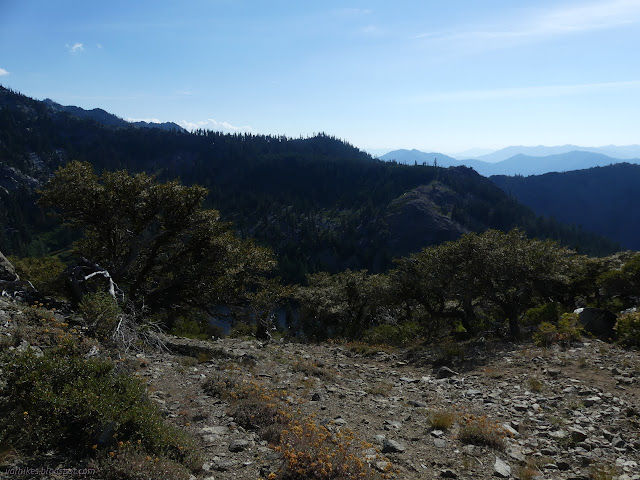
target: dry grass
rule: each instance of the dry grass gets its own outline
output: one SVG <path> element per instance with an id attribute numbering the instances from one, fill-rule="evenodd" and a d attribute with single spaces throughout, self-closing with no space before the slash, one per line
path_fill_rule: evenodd
<path id="1" fill-rule="evenodd" d="M 530 391 L 536 393 L 540 393 L 543 389 L 543 384 L 541 380 L 540 380 L 536 377 L 529 377 L 527 381 L 528 387 Z"/>
<path id="2" fill-rule="evenodd" d="M 369 386 L 366 390 L 366 392 L 372 395 L 379 395 L 385 397 L 389 395 L 394 385 L 390 383 L 381 381 Z"/>
<path id="3" fill-rule="evenodd" d="M 293 411 L 286 401 L 288 391 L 268 389 L 253 379 L 252 381 L 237 383 L 223 395 L 231 402 L 236 422 L 244 428 L 256 430 L 261 437 L 269 442 L 274 449 L 282 453 L 284 461 L 280 469 L 267 475 L 269 480 L 299 480 L 314 479 L 323 480 L 378 479 L 391 478 L 392 472 L 376 472 L 369 464 L 362 451 L 373 446 L 360 441 L 351 430 L 320 426 L 315 420 L 314 416 L 303 417 L 299 411 Z"/>
<path id="4" fill-rule="evenodd" d="M 299 372 L 304 374 L 308 376 L 314 376 L 319 378 L 330 379 L 335 378 L 335 374 L 330 370 L 324 367 L 319 365 L 315 362 L 310 360 L 302 359 L 297 361 L 292 364 L 292 370 L 295 372 Z"/>
<path id="5" fill-rule="evenodd" d="M 504 450 L 505 446 L 505 438 L 510 436 L 510 433 L 497 422 L 489 419 L 485 416 L 478 416 L 471 414 L 463 414 L 460 419 L 460 430 L 458 436 L 459 440 L 465 444 L 471 444 L 490 447 L 499 450 Z"/>
<path id="6" fill-rule="evenodd" d="M 452 427 L 455 422 L 457 418 L 457 413 L 451 410 L 441 409 L 437 410 L 429 411 L 428 420 L 429 423 L 433 429 L 443 430 L 447 430 Z"/>

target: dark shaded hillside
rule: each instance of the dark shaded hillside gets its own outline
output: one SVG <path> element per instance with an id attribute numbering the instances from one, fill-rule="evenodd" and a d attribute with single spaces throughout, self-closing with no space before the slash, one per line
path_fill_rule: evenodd
<path id="1" fill-rule="evenodd" d="M 66 245 L 68 237 L 52 234 L 53 225 L 33 203 L 35 186 L 45 181 L 57 167 L 72 159 L 88 161 L 98 169 L 156 172 L 163 179 L 179 177 L 186 184 L 198 183 L 210 189 L 209 205 L 220 210 L 225 219 L 233 221 L 240 232 L 272 247 L 278 255 L 281 273 L 286 279 L 299 281 L 309 272 L 362 268 L 380 272 L 389 267 L 392 259 L 436 242 L 456 238 L 463 232 L 493 228 L 506 230 L 519 226 L 532 236 L 551 237 L 589 253 L 607 253 L 615 250 L 615 245 L 603 238 L 541 218 L 505 194 L 490 181 L 466 167 L 448 168 L 401 165 L 372 159 L 369 155 L 338 139 L 323 134 L 303 139 L 258 135 L 231 135 L 208 131 L 191 133 L 131 128 L 113 128 L 60 111 L 53 111 L 42 103 L 0 88 L 0 178 L 3 222 L 5 227 L 0 238 L 0 248 L 11 253 L 39 253 Z"/>
<path id="2" fill-rule="evenodd" d="M 541 215 L 551 216 L 560 221 L 580 225 L 586 230 L 606 236 L 620 243 L 623 248 L 640 250 L 640 198 L 638 194 L 640 183 L 640 165 L 621 163 L 613 165 L 563 173 L 551 173 L 539 176 L 519 177 L 496 176 L 491 178 L 498 186 Z"/>

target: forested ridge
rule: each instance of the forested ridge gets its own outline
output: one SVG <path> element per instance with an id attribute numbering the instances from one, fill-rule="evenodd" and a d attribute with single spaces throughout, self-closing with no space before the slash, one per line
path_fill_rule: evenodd
<path id="1" fill-rule="evenodd" d="M 521 227 L 530 237 L 553 238 L 584 253 L 601 254 L 614 252 L 617 245 L 605 239 L 536 215 L 472 170 L 464 167 L 444 169 L 433 165 L 409 166 L 380 161 L 337 138 L 321 133 L 311 138 L 242 134 L 234 135 L 202 130 L 189 133 L 142 128 L 114 128 L 51 109 L 45 104 L 3 88 L 0 92 L 0 148 L 2 171 L 0 178 L 3 222 L 6 226 L 0 237 L 0 248 L 12 254 L 42 253 L 64 247 L 70 240 L 69 233 L 55 232 L 55 225 L 34 203 L 36 187 L 47 179 L 55 169 L 71 160 L 89 161 L 97 171 L 125 169 L 131 172 L 147 172 L 158 175 L 159 180 L 179 179 L 185 184 L 199 184 L 210 190 L 205 205 L 219 210 L 225 220 L 232 221 L 240 233 L 272 248 L 279 260 L 279 273 L 288 281 L 302 281 L 307 273 L 365 268 L 373 272 L 386 271 L 392 264 L 392 259 L 419 250 L 426 245 L 454 239 L 466 232 Z M 429 191 L 415 189 L 430 184 Z M 415 230 L 416 225 L 427 225 L 421 230 Z"/>

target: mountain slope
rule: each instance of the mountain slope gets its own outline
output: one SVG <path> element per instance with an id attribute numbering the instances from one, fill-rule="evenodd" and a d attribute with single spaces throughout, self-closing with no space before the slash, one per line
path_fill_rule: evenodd
<path id="1" fill-rule="evenodd" d="M 506 192 L 513 195 L 520 201 L 541 215 L 551 216 L 563 222 L 579 224 L 586 230 L 604 235 L 620 243 L 623 248 L 640 250 L 640 198 L 637 193 L 640 183 L 640 166 L 627 163 L 620 164 L 562 173 L 550 173 L 538 176 L 520 177 L 494 176 L 490 179 Z"/>
<path id="2" fill-rule="evenodd" d="M 101 109 L 97 108 L 91 110 L 87 110 L 74 106 L 64 106 L 57 103 L 50 99 L 46 99 L 42 102 L 52 110 L 56 112 L 64 112 L 79 118 L 91 119 L 103 125 L 110 126 L 127 128 L 133 126 L 144 128 L 157 128 L 163 130 L 167 130 L 186 131 L 182 127 L 172 122 L 157 123 L 144 121 L 130 122 L 120 118 Z"/>
<path id="3" fill-rule="evenodd" d="M 34 187 L 45 181 L 57 167 L 72 159 L 91 162 L 97 170 L 127 169 L 131 172 L 145 171 L 159 174 L 159 179 L 180 178 L 186 184 L 199 183 L 209 189 L 208 205 L 218 209 L 226 220 L 233 220 L 239 232 L 273 248 L 280 259 L 280 273 L 288 280 L 301 281 L 308 272 L 365 268 L 380 272 L 390 266 L 392 258 L 414 251 L 434 242 L 456 238 L 463 232 L 520 227 L 532 236 L 551 237 L 593 253 L 608 253 L 616 248 L 612 242 L 539 217 L 504 193 L 489 180 L 464 167 L 407 166 L 377 160 L 343 141 L 323 134 L 305 139 L 243 134 L 231 135 L 207 131 L 193 133 L 161 131 L 157 129 L 115 128 L 50 109 L 42 103 L 0 88 L 0 156 L 3 160 L 3 169 L 0 173 L 0 216 L 6 227 L 0 235 L 0 247 L 9 253 L 42 253 L 49 248 L 61 248 L 68 237 L 52 237 L 53 225 L 34 204 Z"/>

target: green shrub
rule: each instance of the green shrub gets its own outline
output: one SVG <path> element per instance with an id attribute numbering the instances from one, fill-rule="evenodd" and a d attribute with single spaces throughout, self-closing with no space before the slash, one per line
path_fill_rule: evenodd
<path id="1" fill-rule="evenodd" d="M 230 338 L 238 338 L 250 336 L 255 336 L 257 328 L 255 323 L 237 322 L 232 327 L 229 334 Z"/>
<path id="2" fill-rule="evenodd" d="M 556 303 L 547 303 L 529 309 L 525 313 L 522 320 L 523 325 L 528 326 L 539 326 L 544 322 L 551 323 L 555 323 L 557 322 L 562 311 L 562 307 Z"/>
<path id="3" fill-rule="evenodd" d="M 86 321 L 91 333 L 100 338 L 106 338 L 112 333 L 116 326 L 122 311 L 116 299 L 111 296 L 108 292 L 101 291 L 96 293 L 86 294 L 77 308 Z"/>
<path id="4" fill-rule="evenodd" d="M 192 440 L 178 429 L 165 423 L 156 407 L 146 396 L 143 384 L 136 378 L 115 372 L 113 362 L 65 355 L 60 349 L 51 349 L 38 358 L 31 349 L 21 353 L 6 352 L 0 358 L 4 382 L 0 390 L 0 442 L 18 451 L 24 450 L 35 453 L 43 453 L 51 450 L 63 452 L 79 457 L 114 449 L 125 444 L 138 446 L 149 455 L 171 459 L 195 469 Z"/>
<path id="5" fill-rule="evenodd" d="M 640 346 L 640 312 L 629 313 L 624 314 L 619 317 L 615 326 L 619 343 L 628 346 Z"/>
<path id="6" fill-rule="evenodd" d="M 558 321 L 558 332 L 560 336 L 559 340 L 564 343 L 571 343 L 575 341 L 579 341 L 584 331 L 580 323 L 578 314 L 574 313 L 563 313 Z"/>
<path id="7" fill-rule="evenodd" d="M 30 281 L 35 288 L 43 294 L 58 298 L 67 298 L 67 290 L 63 279 L 62 274 L 66 267 L 64 263 L 59 258 L 54 256 L 42 257 L 29 257 L 21 258 L 12 256 L 8 259 L 14 266 L 21 280 Z"/>
<path id="8" fill-rule="evenodd" d="M 580 324 L 578 315 L 574 313 L 563 313 L 557 323 L 557 326 L 549 322 L 542 322 L 533 336 L 534 343 L 539 346 L 548 346 L 555 343 L 569 344 L 572 342 L 580 340 L 583 330 Z"/>
<path id="9" fill-rule="evenodd" d="M 214 324 L 210 323 L 206 317 L 199 318 L 179 317 L 173 323 L 170 333 L 176 336 L 202 340 L 208 340 L 212 338 L 223 338 L 226 336 L 223 328 Z"/>
<path id="10" fill-rule="evenodd" d="M 407 322 L 394 325 L 390 324 L 381 324 L 366 330 L 363 335 L 363 341 L 373 345 L 381 345 L 404 346 L 410 345 L 417 341 L 420 337 L 423 329 L 417 322 Z"/>

